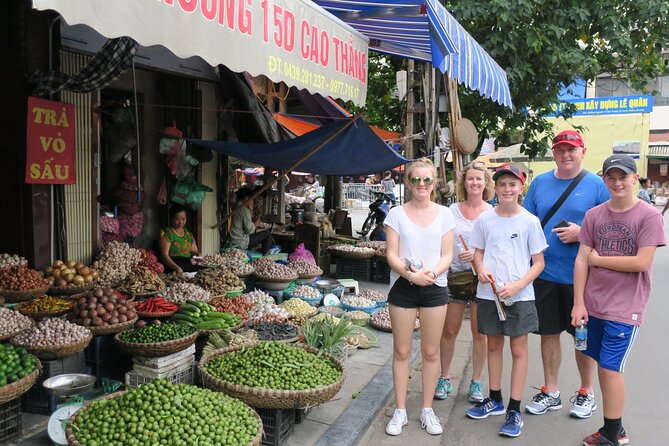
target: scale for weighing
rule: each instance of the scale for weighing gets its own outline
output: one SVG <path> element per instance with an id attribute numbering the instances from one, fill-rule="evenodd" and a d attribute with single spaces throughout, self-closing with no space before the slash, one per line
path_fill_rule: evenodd
<path id="1" fill-rule="evenodd" d="M 56 444 L 60 446 L 65 446 L 68 444 L 65 434 L 65 424 L 71 415 L 73 414 L 83 406 L 83 400 L 82 395 L 91 391 L 96 381 L 96 377 L 88 374 L 72 373 L 58 375 L 45 380 L 42 385 L 49 394 L 66 399 L 64 403 L 50 417 L 47 427 L 47 431 L 51 440 Z"/>
<path id="2" fill-rule="evenodd" d="M 337 288 L 341 286 L 339 281 L 335 279 L 321 279 L 314 282 L 317 288 L 321 290 L 324 294 L 323 301 L 324 306 L 336 306 L 340 305 L 340 300 L 332 291 Z"/>

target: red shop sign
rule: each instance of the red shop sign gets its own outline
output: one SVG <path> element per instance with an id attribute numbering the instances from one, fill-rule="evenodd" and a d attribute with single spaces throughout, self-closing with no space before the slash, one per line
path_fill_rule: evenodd
<path id="1" fill-rule="evenodd" d="M 26 183 L 53 184 L 76 184 L 75 165 L 75 109 L 74 105 L 32 97 L 28 97 L 27 126 L 27 146 Z"/>

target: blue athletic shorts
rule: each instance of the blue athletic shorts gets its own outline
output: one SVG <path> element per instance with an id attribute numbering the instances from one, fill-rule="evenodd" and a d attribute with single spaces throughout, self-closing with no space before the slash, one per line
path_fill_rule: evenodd
<path id="1" fill-rule="evenodd" d="M 598 362 L 600 367 L 622 373 L 636 337 L 639 327 L 624 323 L 600 319 L 590 315 L 587 326 L 588 330 L 587 348 L 584 353 Z"/>

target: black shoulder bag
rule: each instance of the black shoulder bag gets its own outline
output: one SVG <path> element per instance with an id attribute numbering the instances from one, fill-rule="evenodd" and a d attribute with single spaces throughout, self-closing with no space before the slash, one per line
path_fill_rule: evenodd
<path id="1" fill-rule="evenodd" d="M 567 188 L 562 194 L 545 216 L 541 222 L 541 227 L 544 228 L 548 222 L 562 205 L 567 198 L 580 182 L 587 174 L 587 170 L 582 169 L 580 173 L 576 176 Z"/>

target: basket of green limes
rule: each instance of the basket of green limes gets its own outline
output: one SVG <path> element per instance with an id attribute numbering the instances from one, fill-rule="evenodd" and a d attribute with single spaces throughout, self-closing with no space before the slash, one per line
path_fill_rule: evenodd
<path id="1" fill-rule="evenodd" d="M 149 325 L 137 329 L 121 332 L 115 335 L 115 341 L 123 351 L 131 355 L 136 356 L 157 357 L 164 356 L 184 350 L 194 344 L 198 336 L 198 332 L 196 328 L 188 325 L 165 323 Z"/>
<path id="2" fill-rule="evenodd" d="M 163 379 L 158 379 L 125 392 L 118 392 L 104 396 L 87 404 L 69 418 L 65 432 L 68 446 L 123 444 L 210 444 L 260 446 L 262 439 L 263 427 L 261 419 L 255 411 L 245 404 L 221 393 L 184 384 L 174 385 Z"/>
<path id="3" fill-rule="evenodd" d="M 345 374 L 342 364 L 331 355 L 305 345 L 286 344 L 277 342 L 262 342 L 251 345 L 230 347 L 213 351 L 201 359 L 198 368 L 204 387 L 223 392 L 253 407 L 275 409 L 303 408 L 325 403 L 335 396 L 342 386 L 345 378 Z"/>

